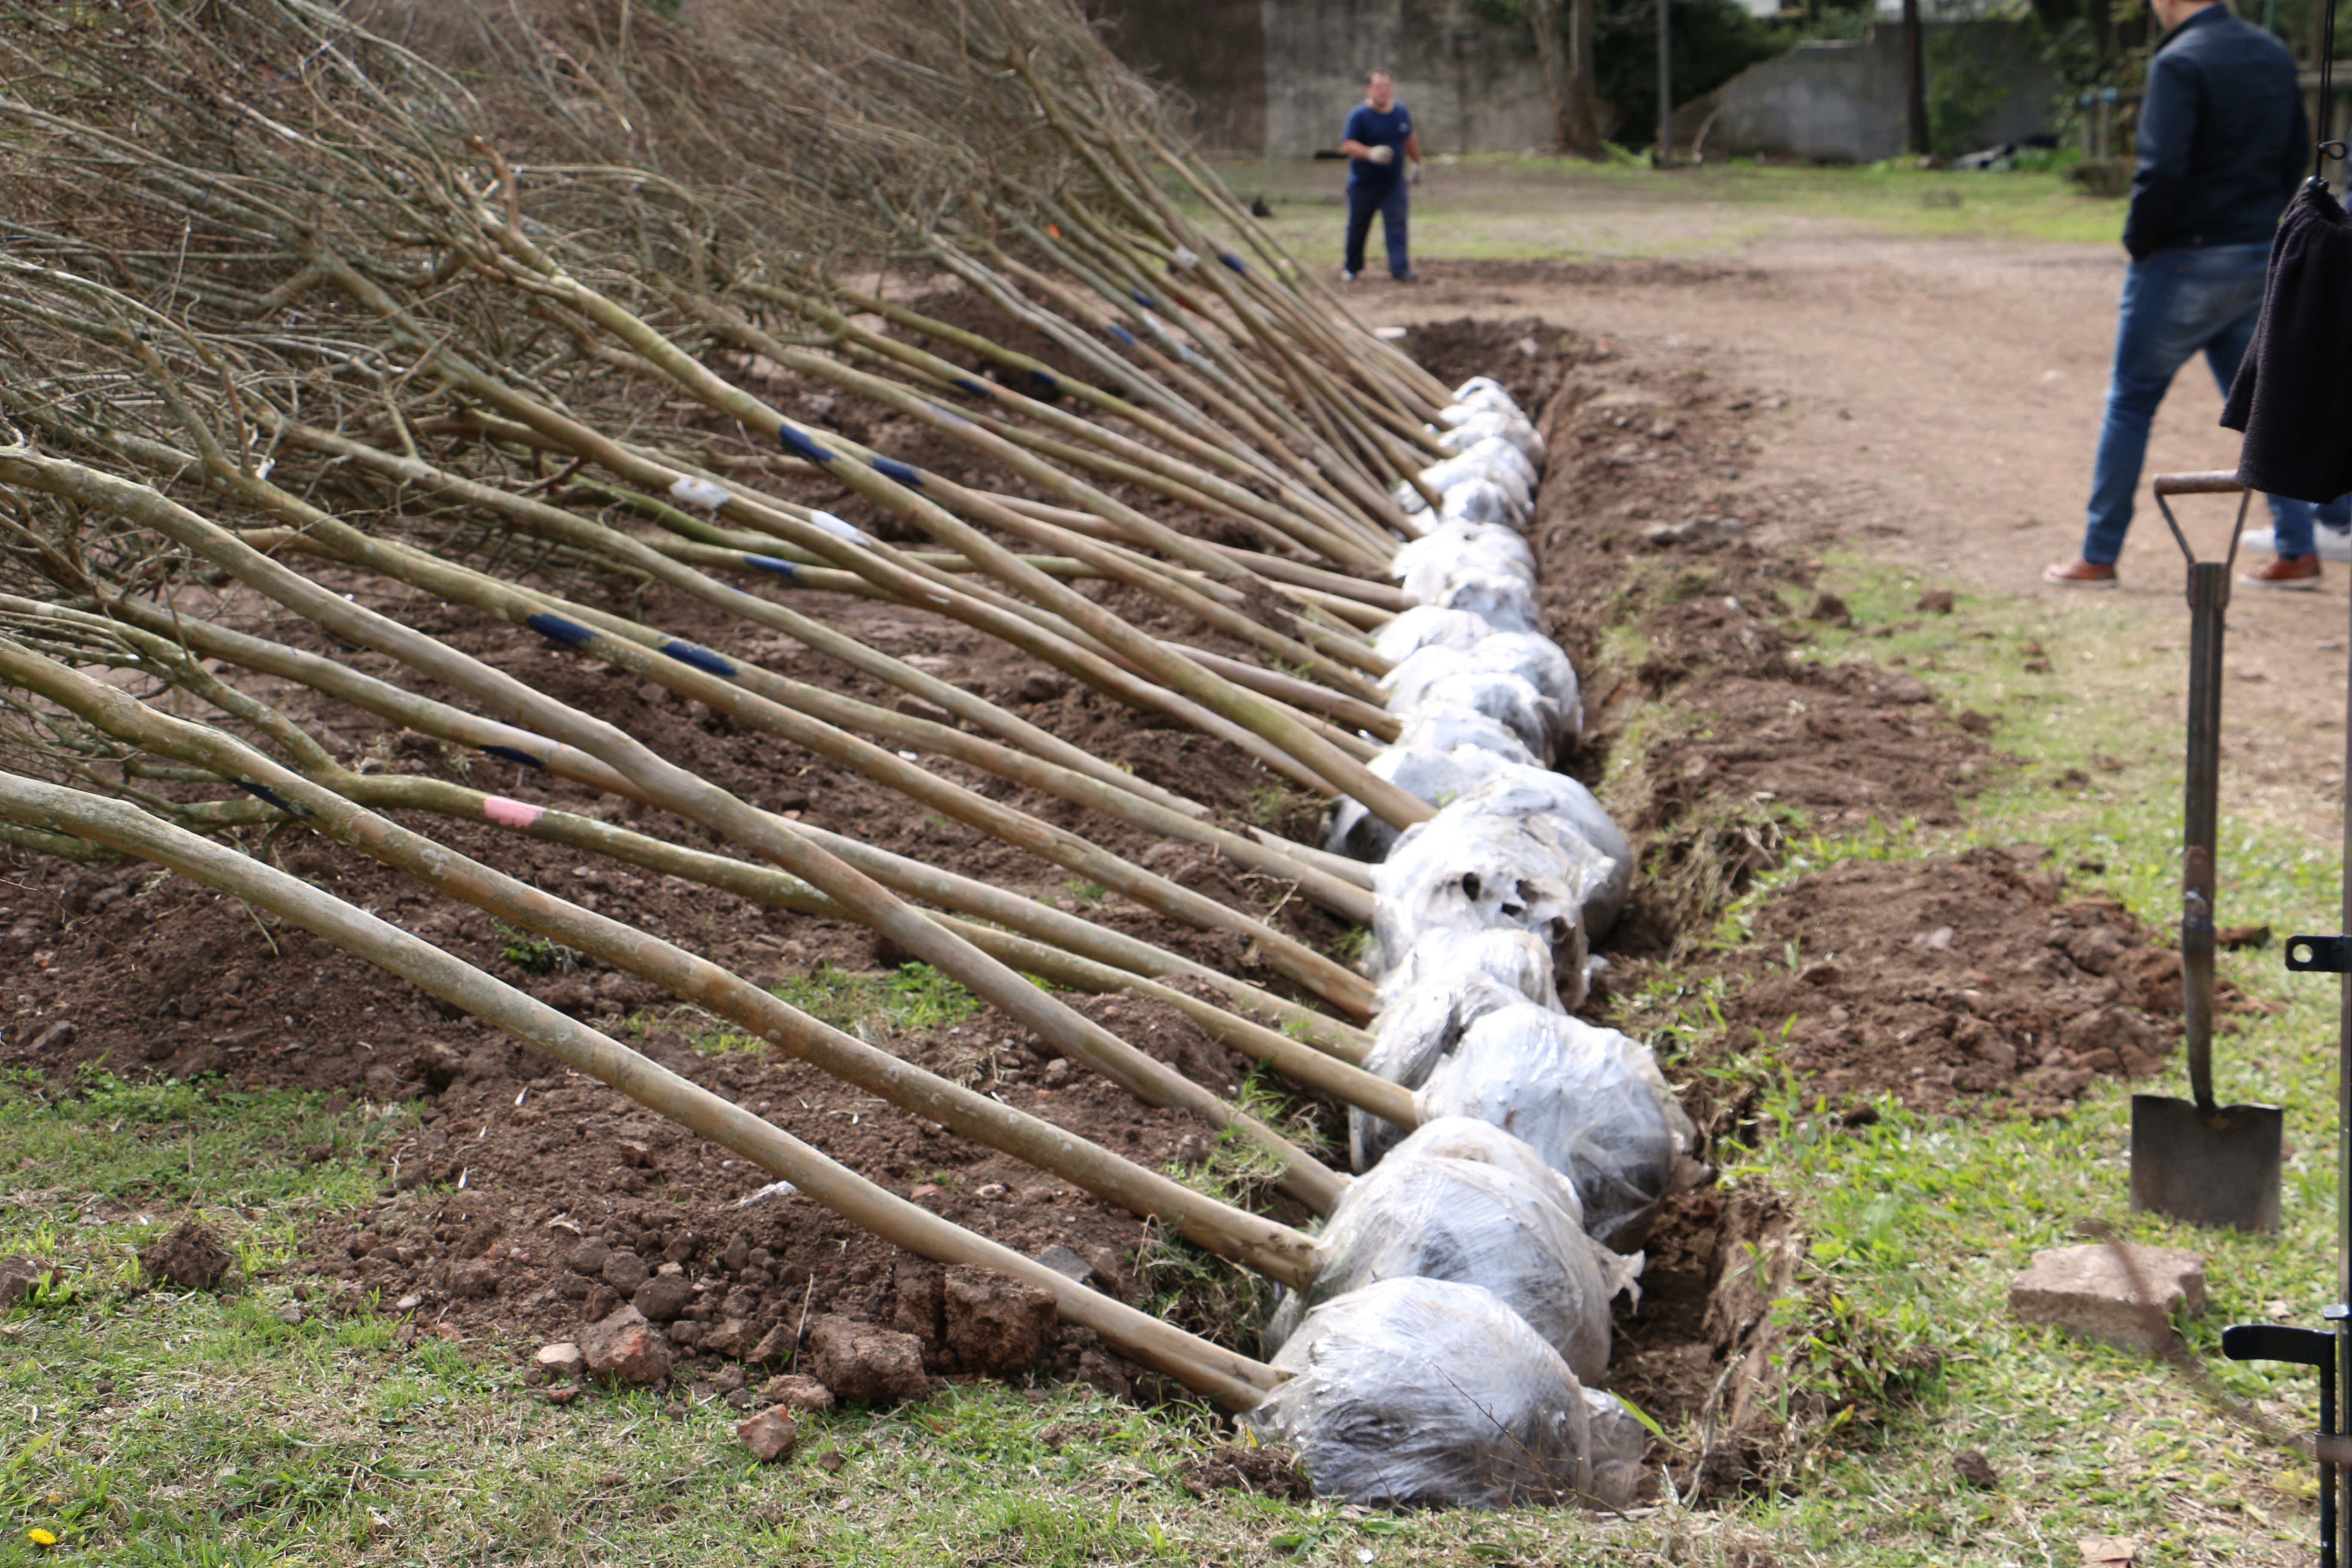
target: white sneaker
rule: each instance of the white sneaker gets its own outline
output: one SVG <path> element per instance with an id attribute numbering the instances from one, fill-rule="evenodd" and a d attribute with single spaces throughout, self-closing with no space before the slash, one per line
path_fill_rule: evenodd
<path id="1" fill-rule="evenodd" d="M 1340 274 L 1340 278 L 1343 283 L 1352 283 L 1358 281 L 1360 275 L 1355 271 L 1343 269 Z"/>
<path id="2" fill-rule="evenodd" d="M 2315 547 L 2317 555 L 2324 562 L 2352 563 L 2352 531 L 2341 531 L 2324 524 L 2316 524 L 2314 529 Z M 2242 536 L 2240 547 L 2242 552 L 2276 552 L 2274 528 L 2265 527 L 2249 531 Z"/>

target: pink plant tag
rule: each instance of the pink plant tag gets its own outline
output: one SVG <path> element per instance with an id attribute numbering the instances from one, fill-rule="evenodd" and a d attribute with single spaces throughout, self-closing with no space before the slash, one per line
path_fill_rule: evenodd
<path id="1" fill-rule="evenodd" d="M 490 795 L 485 797 L 483 807 L 486 817 L 494 823 L 514 828 L 526 830 L 535 824 L 544 813 L 543 807 L 504 797 Z"/>

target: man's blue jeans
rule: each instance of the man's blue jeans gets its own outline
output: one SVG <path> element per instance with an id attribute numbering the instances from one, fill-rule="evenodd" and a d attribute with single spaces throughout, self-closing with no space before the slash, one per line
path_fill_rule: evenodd
<path id="1" fill-rule="evenodd" d="M 1366 241 L 1374 214 L 1382 216 L 1390 275 L 1400 279 L 1411 273 L 1407 243 L 1408 187 L 1404 178 L 1397 177 L 1383 186 L 1366 187 L 1351 184 L 1346 188 L 1349 209 L 1344 267 L 1350 275 L 1364 271 Z"/>
<path id="2" fill-rule="evenodd" d="M 2154 415 L 2179 368 L 2201 351 L 2225 396 L 2253 335 L 2263 295 L 2268 251 L 2265 243 L 2237 246 L 2166 248 L 2130 265 L 2121 296 L 2115 354 L 2097 451 L 2082 556 L 2089 563 L 2113 563 L 2119 556 L 2128 527 Z M 2312 553 L 2315 510 L 2309 503 L 2269 496 L 2277 553 L 2296 557 Z M 2337 528 L 2352 519 L 2352 498 L 2341 498 L 2316 511 L 2320 519 Z"/>

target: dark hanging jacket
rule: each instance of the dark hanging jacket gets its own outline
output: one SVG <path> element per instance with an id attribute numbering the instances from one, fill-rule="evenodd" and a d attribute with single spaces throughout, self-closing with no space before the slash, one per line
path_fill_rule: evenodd
<path id="1" fill-rule="evenodd" d="M 2138 161 L 2123 244 L 2136 261 L 2168 247 L 2267 243 L 2312 156 L 2311 137 L 2292 55 L 2281 41 L 2215 4 L 2189 16 L 2163 40 L 2150 63 L 2136 145 Z"/>
<path id="2" fill-rule="evenodd" d="M 2325 188 L 2314 183 L 2292 202 L 2273 240 L 2266 291 L 2252 343 L 2242 361 L 2221 419 L 2223 426 L 2244 432 L 2237 478 L 2252 490 L 2322 504 L 2352 490 L 2352 220 Z"/>

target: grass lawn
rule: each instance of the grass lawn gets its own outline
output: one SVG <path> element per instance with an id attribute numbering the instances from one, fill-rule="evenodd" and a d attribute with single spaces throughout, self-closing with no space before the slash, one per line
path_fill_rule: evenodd
<path id="1" fill-rule="evenodd" d="M 1625 258 L 1728 257 L 1749 246 L 1782 237 L 1850 238 L 1878 235 L 2114 245 L 2122 228 L 2123 200 L 2084 195 L 2055 173 L 1931 171 L 1889 164 L 1850 169 L 1769 166 L 1738 162 L 1660 172 L 1632 163 L 1596 164 L 1541 156 L 1480 154 L 1432 160 L 1412 202 L 1414 254 L 1433 259 L 1587 261 Z M 1263 195 L 1274 209 L 1270 228 L 1302 263 L 1337 258 L 1344 216 L 1344 166 L 1334 162 L 1265 160 L 1224 162 L 1218 172 L 1242 200 Z"/>

